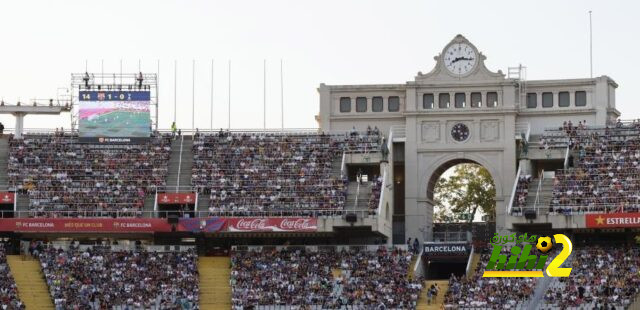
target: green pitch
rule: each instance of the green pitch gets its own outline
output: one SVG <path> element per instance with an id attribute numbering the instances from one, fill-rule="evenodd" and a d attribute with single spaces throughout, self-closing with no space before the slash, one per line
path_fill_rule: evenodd
<path id="1" fill-rule="evenodd" d="M 80 136 L 83 137 L 149 137 L 151 122 L 149 112 L 139 112 L 115 111 L 100 115 L 92 119 L 81 119 L 79 124 Z"/>

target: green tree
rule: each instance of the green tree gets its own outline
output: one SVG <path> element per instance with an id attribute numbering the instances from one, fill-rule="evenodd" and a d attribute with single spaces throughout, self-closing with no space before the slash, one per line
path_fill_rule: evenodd
<path id="1" fill-rule="evenodd" d="M 492 178 L 489 172 L 482 166 L 475 164 L 461 164 L 454 167 L 453 173 L 447 177 L 444 176 L 439 179 L 434 190 L 435 209 L 434 216 L 436 222 L 457 222 L 466 221 L 471 222 L 475 218 L 475 214 L 479 211 L 484 215 L 495 215 L 495 186 Z"/>

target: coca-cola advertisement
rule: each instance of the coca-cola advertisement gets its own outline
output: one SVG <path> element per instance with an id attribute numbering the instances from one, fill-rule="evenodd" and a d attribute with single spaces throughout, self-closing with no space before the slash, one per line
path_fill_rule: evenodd
<path id="1" fill-rule="evenodd" d="M 313 232 L 317 231 L 317 218 L 231 218 L 226 222 L 228 223 L 227 230 L 231 232 Z"/>

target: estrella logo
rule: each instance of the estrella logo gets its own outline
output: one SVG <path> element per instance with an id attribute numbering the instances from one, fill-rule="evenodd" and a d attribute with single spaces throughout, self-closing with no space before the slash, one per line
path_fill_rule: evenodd
<path id="1" fill-rule="evenodd" d="M 538 237 L 536 245 L 536 249 L 543 254 L 539 256 L 532 252 L 533 244 L 525 244 L 521 247 L 517 245 L 512 246 L 510 251 L 511 255 L 507 258 L 507 254 L 501 254 L 502 249 L 507 242 L 506 241 L 520 243 L 524 242 L 535 243 L 535 235 L 528 239 L 526 234 L 517 239 L 515 237 L 515 232 L 508 240 L 505 235 L 501 238 L 496 235 L 492 240 L 493 249 L 483 277 L 544 277 L 543 271 L 549 255 L 545 255 L 553 246 L 551 237 Z M 547 276 L 552 277 L 566 277 L 570 276 L 572 268 L 560 268 L 563 262 L 568 258 L 572 251 L 572 244 L 569 238 L 562 234 L 554 234 L 553 239 L 556 244 L 563 244 L 562 251 L 550 262 L 545 271 Z M 498 244 L 501 239 L 503 244 Z"/>

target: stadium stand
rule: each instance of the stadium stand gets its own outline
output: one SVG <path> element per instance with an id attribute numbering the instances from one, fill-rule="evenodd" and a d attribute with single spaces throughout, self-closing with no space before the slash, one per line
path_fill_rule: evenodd
<path id="1" fill-rule="evenodd" d="M 528 196 L 529 186 L 532 179 L 531 175 L 524 175 L 519 177 L 516 187 L 515 194 L 514 202 L 514 206 L 513 213 L 521 213 L 526 205 L 526 200 Z"/>
<path id="2" fill-rule="evenodd" d="M 275 305 L 306 306 L 312 309 L 344 309 L 348 306 L 366 309 L 380 306 L 389 309 L 414 309 L 422 286 L 421 282 L 409 280 L 407 271 L 412 257 L 409 252 L 395 248 L 391 249 L 381 247 L 376 250 L 370 250 L 354 248 L 337 250 L 321 249 L 306 249 L 302 247 L 290 247 L 282 249 L 270 249 L 264 248 L 260 251 L 235 251 L 232 255 L 232 269 L 231 276 L 233 309 L 243 309 L 254 306 L 267 308 Z"/>
<path id="3" fill-rule="evenodd" d="M 8 264 L 4 244 L 0 243 L 0 309 L 15 310 L 27 309 L 21 300 L 18 295 L 18 289 Z"/>
<path id="4" fill-rule="evenodd" d="M 525 309 L 528 304 L 528 300 L 533 294 L 536 284 L 535 278 L 483 278 L 482 276 L 489 260 L 491 254 L 483 253 L 480 258 L 473 272 L 468 277 L 464 275 L 459 277 L 452 274 L 449 280 L 449 287 L 444 301 L 446 309 Z M 503 253 L 509 253 L 508 249 L 504 246 Z"/>
<path id="5" fill-rule="evenodd" d="M 10 186 L 19 192 L 28 194 L 30 215 L 36 217 L 95 217 L 106 216 L 129 217 L 141 216 L 145 195 L 156 186 L 164 186 L 165 182 L 170 151 L 170 137 L 156 135 L 147 144 L 137 145 L 100 145 L 79 143 L 77 135 L 56 134 L 29 135 L 21 139 L 10 138 L 8 173 Z"/>
<path id="6" fill-rule="evenodd" d="M 203 193 L 210 195 L 210 214 L 239 216 L 263 214 L 292 215 L 322 215 L 343 209 L 346 195 L 346 178 L 338 174 L 332 173 L 332 164 L 339 159 L 343 152 L 371 152 L 380 150 L 380 135 L 376 130 L 365 133 L 352 132 L 347 135 L 330 135 L 314 133 L 269 133 L 247 132 L 234 133 L 221 131 L 216 134 L 197 134 L 194 143 L 194 162 L 192 174 L 192 185 L 196 187 Z"/>
<path id="7" fill-rule="evenodd" d="M 640 291 L 640 250 L 636 247 L 593 246 L 574 249 L 571 262 L 572 272 L 571 277 L 561 278 L 551 284 L 544 296 L 544 303 L 542 309 L 556 310 L 563 309 L 618 309 L 627 309 Z"/>
<path id="8" fill-rule="evenodd" d="M 97 309 L 116 306 L 140 309 L 167 309 L 172 308 L 197 309 L 199 293 L 198 284 L 197 255 L 194 250 L 167 252 L 154 252 L 142 250 L 112 250 L 107 246 L 95 246 L 82 249 L 78 247 L 65 250 L 51 246 L 38 255 L 55 305 L 57 309 L 68 309 L 74 306 Z"/>
<path id="9" fill-rule="evenodd" d="M 640 175 L 638 171 L 640 167 L 640 123 L 635 122 L 629 123 L 618 122 L 614 125 L 601 128 L 595 127 L 588 127 L 581 123 L 577 126 L 573 126 L 569 121 L 561 128 L 550 131 L 553 136 L 565 135 L 562 141 L 575 152 L 573 167 L 556 171 L 551 202 L 549 211 L 562 214 L 587 213 L 640 212 L 640 197 L 636 194 L 640 188 Z"/>

